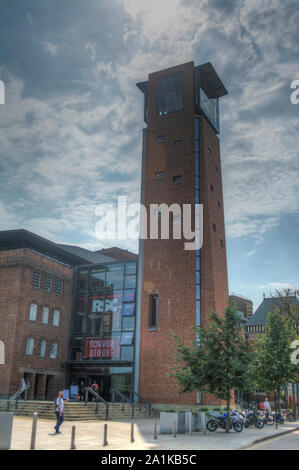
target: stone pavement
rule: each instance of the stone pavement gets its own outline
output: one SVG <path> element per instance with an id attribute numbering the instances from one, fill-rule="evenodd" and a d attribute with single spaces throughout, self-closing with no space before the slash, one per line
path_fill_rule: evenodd
<path id="1" fill-rule="evenodd" d="M 275 426 L 265 426 L 261 431 L 251 426 L 240 433 L 233 432 L 226 434 L 222 429 L 212 433 L 208 432 L 205 434 L 201 432 L 193 433 L 192 436 L 179 434 L 175 439 L 172 435 L 158 435 L 158 439 L 154 441 L 154 422 L 158 423 L 157 429 L 159 433 L 159 420 L 135 420 L 135 442 L 130 444 L 131 421 L 92 421 L 64 422 L 61 428 L 62 434 L 54 435 L 55 420 L 51 421 L 39 418 L 37 426 L 36 450 L 70 450 L 72 425 L 76 425 L 76 450 L 151 450 L 232 450 L 251 445 L 255 440 L 269 436 L 274 436 L 280 432 L 298 428 L 299 422 L 280 425 L 276 431 Z M 12 444 L 11 449 L 16 450 L 25 450 L 30 448 L 32 418 L 15 416 L 13 426 Z M 104 423 L 108 423 L 108 446 L 103 447 Z"/>

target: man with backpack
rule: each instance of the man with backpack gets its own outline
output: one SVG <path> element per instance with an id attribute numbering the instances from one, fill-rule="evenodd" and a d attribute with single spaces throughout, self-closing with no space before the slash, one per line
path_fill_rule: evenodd
<path id="1" fill-rule="evenodd" d="M 60 427 L 64 420 L 63 410 L 64 408 L 63 392 L 61 391 L 60 390 L 57 398 L 56 398 L 54 402 L 55 412 L 57 420 L 56 424 L 54 427 L 56 431 L 56 434 L 61 433 L 59 430 Z M 64 400 L 67 401 L 69 400 Z"/>

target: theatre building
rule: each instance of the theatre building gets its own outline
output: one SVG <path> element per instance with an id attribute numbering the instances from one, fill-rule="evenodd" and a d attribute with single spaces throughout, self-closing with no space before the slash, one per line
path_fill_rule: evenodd
<path id="1" fill-rule="evenodd" d="M 101 396 L 106 400 L 110 402 L 112 389 L 116 389 L 122 392 L 128 392 L 134 389 L 133 379 L 135 354 L 136 295 L 137 269 L 137 262 L 134 260 L 117 263 L 108 263 L 90 266 L 82 266 L 75 269 L 73 301 L 73 310 L 70 346 L 67 367 L 68 386 L 77 385 L 83 381 L 85 386 L 91 385 L 94 381 L 98 384 Z"/>
<path id="2" fill-rule="evenodd" d="M 25 230 L 0 231 L 0 341 L 4 342 L 5 356 L 5 363 L 0 365 L 0 397 L 5 398 L 11 396 L 18 390 L 22 377 L 31 384 L 27 397 L 37 399 L 53 399 L 59 390 L 65 388 L 66 378 L 66 363 L 68 356 L 68 348 L 71 319 L 73 273 L 74 266 L 101 261 L 109 261 L 113 258 L 76 247 L 61 246 Z"/>

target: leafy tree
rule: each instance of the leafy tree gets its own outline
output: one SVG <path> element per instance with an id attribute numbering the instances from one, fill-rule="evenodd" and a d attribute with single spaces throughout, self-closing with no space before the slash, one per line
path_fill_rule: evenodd
<path id="1" fill-rule="evenodd" d="M 268 393 L 275 390 L 275 411 L 277 414 L 277 406 L 280 402 L 280 398 L 283 385 L 287 383 L 296 381 L 296 367 L 291 361 L 291 355 L 293 351 L 290 346 L 294 335 L 294 329 L 293 322 L 281 313 L 279 309 L 275 309 L 273 313 L 269 313 L 267 321 L 266 331 L 255 343 L 252 361 L 249 368 L 250 374 L 255 385 L 256 389 L 262 389 Z"/>
<path id="2" fill-rule="evenodd" d="M 249 391 L 250 385 L 248 370 L 248 364 L 250 360 L 250 354 L 241 334 L 240 320 L 233 307 L 229 306 L 225 311 L 224 318 L 219 317 L 215 312 L 211 314 L 211 322 L 204 328 L 194 328 L 199 340 L 198 344 L 194 342 L 191 347 L 185 346 L 178 336 L 174 335 L 176 343 L 177 361 L 176 367 L 172 368 L 172 372 L 168 375 L 174 377 L 182 387 L 181 393 L 187 393 L 198 390 L 215 395 L 218 398 L 226 402 L 226 410 L 227 414 L 226 427 L 226 432 L 230 432 L 230 407 L 232 390 Z"/>
<path id="3" fill-rule="evenodd" d="M 298 338 L 299 324 L 299 302 L 294 302 L 294 297 L 299 297 L 299 290 L 291 288 L 284 288 L 280 290 L 276 289 L 276 295 L 271 297 L 275 299 L 275 307 L 285 314 L 287 319 L 294 325 L 292 339 Z"/>

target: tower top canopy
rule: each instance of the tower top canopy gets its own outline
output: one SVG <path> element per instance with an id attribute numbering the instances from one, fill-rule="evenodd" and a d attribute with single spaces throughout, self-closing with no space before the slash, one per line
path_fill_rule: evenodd
<path id="1" fill-rule="evenodd" d="M 195 67 L 196 70 L 198 70 L 199 74 L 200 85 L 203 90 L 209 99 L 222 97 L 228 94 L 227 90 L 211 63 L 206 63 Z M 148 86 L 148 80 L 143 82 L 137 83 L 137 87 L 146 95 Z"/>
<path id="2" fill-rule="evenodd" d="M 228 92 L 223 83 L 219 77 L 211 63 L 205 63 L 207 64 L 200 65 L 196 67 L 199 71 L 200 81 L 203 89 L 209 99 L 214 98 L 218 98 L 224 96 L 228 94 Z"/>

